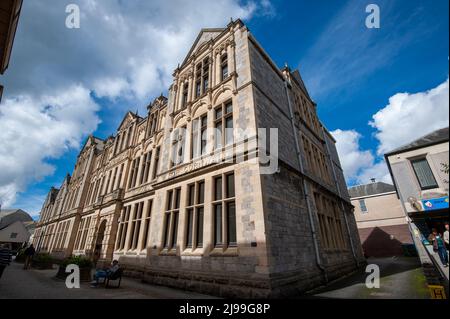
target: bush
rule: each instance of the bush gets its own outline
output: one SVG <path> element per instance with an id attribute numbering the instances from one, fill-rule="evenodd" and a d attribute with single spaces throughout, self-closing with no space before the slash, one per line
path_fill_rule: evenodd
<path id="1" fill-rule="evenodd" d="M 23 263 L 25 260 L 25 256 L 26 258 L 24 251 L 25 253 L 25 249 L 23 248 L 21 249 L 19 249 L 16 256 L 15 261 L 19 263 Z"/>
<path id="2" fill-rule="evenodd" d="M 33 259 L 34 262 L 39 263 L 46 264 L 54 262 L 53 261 L 53 257 L 52 259 L 51 255 L 44 253 L 38 253 L 40 254 L 36 254 Z"/>
<path id="3" fill-rule="evenodd" d="M 93 264 L 91 260 L 85 257 L 81 256 L 71 256 L 71 257 L 64 259 L 60 265 L 61 266 L 64 268 L 68 265 L 73 264 L 77 265 L 81 268 L 92 268 Z"/>

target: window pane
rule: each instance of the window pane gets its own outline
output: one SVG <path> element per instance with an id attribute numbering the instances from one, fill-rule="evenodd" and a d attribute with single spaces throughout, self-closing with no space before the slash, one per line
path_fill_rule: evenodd
<path id="1" fill-rule="evenodd" d="M 197 204 L 200 204 L 204 203 L 204 197 L 205 183 L 203 182 L 199 182 L 198 187 L 198 196 L 197 200 L 198 200 Z"/>
<path id="2" fill-rule="evenodd" d="M 222 179 L 221 177 L 217 177 L 215 180 L 215 200 L 218 200 L 222 199 Z"/>
<path id="3" fill-rule="evenodd" d="M 215 229 L 214 234 L 215 245 L 217 246 L 222 244 L 222 204 L 218 204 L 214 206 L 214 226 L 215 224 L 214 231 Z"/>
<path id="4" fill-rule="evenodd" d="M 201 153 L 202 155 L 206 153 L 207 137 L 207 130 L 205 129 L 203 129 L 201 133 Z"/>
<path id="5" fill-rule="evenodd" d="M 168 199 L 167 210 L 171 210 L 172 208 L 172 201 L 173 191 L 169 191 L 168 194 Z"/>
<path id="6" fill-rule="evenodd" d="M 359 200 L 360 208 L 362 212 L 367 212 L 367 208 L 365 202 L 365 200 Z"/>
<path id="7" fill-rule="evenodd" d="M 422 160 L 413 161 L 412 164 L 419 182 L 422 189 L 438 187 L 435 179 L 427 160 L 425 159 L 420 159 Z"/>
<path id="8" fill-rule="evenodd" d="M 228 117 L 225 122 L 226 126 L 225 134 L 226 138 L 225 141 L 226 145 L 233 143 L 233 119 L 232 117 Z"/>
<path id="9" fill-rule="evenodd" d="M 230 198 L 235 196 L 235 189 L 234 178 L 234 174 L 229 174 L 231 175 L 227 175 L 226 180 L 227 186 L 227 198 Z"/>
<path id="10" fill-rule="evenodd" d="M 217 123 L 215 129 L 215 145 L 216 149 L 222 147 L 222 125 L 221 123 Z"/>
<path id="11" fill-rule="evenodd" d="M 215 112 L 215 118 L 216 120 L 221 118 L 222 116 L 222 107 L 220 107 L 216 109 Z"/>
<path id="12" fill-rule="evenodd" d="M 189 209 L 187 212 L 187 227 L 186 246 L 188 247 L 192 247 L 192 242 L 193 218 L 193 209 Z"/>
<path id="13" fill-rule="evenodd" d="M 232 113 L 233 111 L 233 107 L 232 103 L 230 103 L 226 105 L 226 114 Z"/>
<path id="14" fill-rule="evenodd" d="M 176 189 L 175 192 L 175 196 L 174 209 L 178 209 L 180 206 L 180 194 L 181 190 L 180 189 Z"/>
<path id="15" fill-rule="evenodd" d="M 173 213 L 173 225 L 172 240 L 172 244 L 171 248 L 176 248 L 177 241 L 178 223 L 178 212 L 174 212 L 176 213 Z"/>
<path id="16" fill-rule="evenodd" d="M 201 119 L 201 125 L 202 127 L 206 127 L 207 125 L 207 116 L 203 116 Z"/>
<path id="17" fill-rule="evenodd" d="M 203 216 L 204 214 L 203 207 L 199 208 L 198 207 L 197 216 L 197 239 L 196 246 L 198 247 L 202 247 L 203 243 Z"/>
<path id="18" fill-rule="evenodd" d="M 170 215 L 171 214 L 167 213 L 165 215 L 164 238 L 164 248 L 168 248 L 169 242 L 169 235 L 170 219 Z"/>
<path id="19" fill-rule="evenodd" d="M 226 243 L 230 246 L 236 246 L 237 241 L 236 238 L 236 222 L 235 203 L 233 202 L 229 203 L 227 203 L 227 227 L 228 225 L 227 231 L 228 243 Z"/>
<path id="20" fill-rule="evenodd" d="M 195 185 L 190 185 L 189 188 L 189 195 L 188 206 L 190 206 L 194 205 L 195 193 Z"/>

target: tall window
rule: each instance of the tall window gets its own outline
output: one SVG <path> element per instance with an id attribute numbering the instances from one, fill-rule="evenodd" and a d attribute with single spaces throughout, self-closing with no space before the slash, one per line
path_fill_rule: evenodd
<path id="1" fill-rule="evenodd" d="M 155 160 L 152 175 L 152 179 L 155 179 L 157 176 L 159 166 L 160 152 L 160 147 L 157 147 L 155 151 Z"/>
<path id="2" fill-rule="evenodd" d="M 177 240 L 178 224 L 180 201 L 180 197 L 181 189 L 179 188 L 174 190 L 168 191 L 167 196 L 167 207 L 164 218 L 164 242 L 163 247 L 168 250 L 176 249 Z"/>
<path id="3" fill-rule="evenodd" d="M 221 57 L 221 79 L 222 81 L 226 79 L 227 78 L 229 74 L 228 69 L 228 56 L 227 54 L 223 54 Z"/>
<path id="4" fill-rule="evenodd" d="M 209 58 L 206 58 L 203 62 L 202 79 L 203 77 L 202 83 L 203 81 L 203 93 L 207 93 L 206 92 L 209 88 Z"/>
<path id="5" fill-rule="evenodd" d="M 195 79 L 196 79 L 195 84 L 195 94 L 196 98 L 201 96 L 201 95 L 206 93 L 209 88 L 209 84 L 210 80 L 209 75 L 210 61 L 208 57 L 196 66 Z"/>
<path id="6" fill-rule="evenodd" d="M 422 158 L 415 160 L 411 161 L 415 174 L 422 190 L 425 190 L 434 188 L 438 188 L 438 186 L 435 178 L 432 171 L 426 158 Z"/>
<path id="7" fill-rule="evenodd" d="M 182 104 L 183 109 L 185 106 L 186 108 L 186 106 L 188 102 L 188 93 L 189 87 L 188 83 L 185 83 L 183 87 Z"/>
<path id="8" fill-rule="evenodd" d="M 128 228 L 128 223 L 130 218 L 131 210 L 131 205 L 123 208 L 119 222 L 119 226 L 117 238 L 116 243 L 116 248 L 117 250 L 121 250 L 125 248 L 125 242 L 127 234 Z"/>
<path id="9" fill-rule="evenodd" d="M 150 169 L 152 157 L 152 152 L 149 152 L 144 155 L 144 160 L 142 164 L 143 165 L 141 170 L 140 183 L 141 184 L 145 183 L 149 181 Z"/>
<path id="10" fill-rule="evenodd" d="M 128 188 L 132 188 L 136 186 L 137 177 L 140 161 L 141 158 L 139 157 L 135 159 L 134 159 L 132 163 L 132 167 L 131 168 L 129 181 Z"/>
<path id="11" fill-rule="evenodd" d="M 319 228 L 321 240 L 323 247 L 328 250 L 345 249 L 346 245 L 344 238 L 341 221 L 340 217 L 341 211 L 338 206 L 337 202 L 326 196 L 319 193 L 315 193 L 314 197 L 317 210 L 317 214 L 319 222 Z"/>
<path id="12" fill-rule="evenodd" d="M 235 187 L 234 174 L 232 173 L 216 177 L 214 180 L 214 199 L 213 203 L 214 225 L 214 241 L 215 247 L 233 247 L 237 245 L 236 234 L 236 218 L 235 195 Z"/>
<path id="13" fill-rule="evenodd" d="M 205 185 L 204 181 L 202 181 L 188 186 L 188 191 L 186 216 L 187 220 L 186 243 L 186 247 L 194 249 L 198 248 L 203 247 L 203 231 L 204 209 L 204 199 Z"/>
<path id="14" fill-rule="evenodd" d="M 367 213 L 368 211 L 367 207 L 366 206 L 365 200 L 363 199 L 359 200 L 359 202 L 360 208 L 362 213 Z"/>
<path id="15" fill-rule="evenodd" d="M 202 71 L 202 65 L 201 64 L 197 65 L 197 66 L 195 78 L 196 78 L 195 90 L 195 94 L 196 98 L 200 97 L 201 93 L 201 89 Z"/>
<path id="16" fill-rule="evenodd" d="M 141 202 L 134 205 L 134 214 L 133 219 L 131 224 L 130 243 L 129 248 L 130 246 L 131 250 L 136 250 L 138 247 L 138 242 L 141 225 L 141 224 L 144 202 Z"/>
<path id="17" fill-rule="evenodd" d="M 218 149 L 222 147 L 233 143 L 234 139 L 233 134 L 233 106 L 231 102 L 219 106 L 215 110 L 215 148 Z"/>
<path id="18" fill-rule="evenodd" d="M 148 244 L 149 234 L 150 225 L 151 221 L 152 205 L 153 204 L 152 200 L 148 200 L 147 204 L 147 208 L 146 213 L 145 220 L 143 221 L 144 225 L 143 224 L 144 229 L 143 234 L 141 246 L 142 248 L 146 248 Z"/>
<path id="19" fill-rule="evenodd" d="M 111 192 L 115 190 L 115 185 L 117 177 L 119 167 L 118 166 L 114 168 L 113 178 L 111 183 L 110 192 Z"/>
<path id="20" fill-rule="evenodd" d="M 172 167 L 180 164 L 183 163 L 184 159 L 184 152 L 185 140 L 186 126 L 183 126 L 185 127 L 175 129 L 172 134 L 172 156 L 171 161 Z"/>
<path id="21" fill-rule="evenodd" d="M 192 138 L 192 158 L 196 158 L 206 153 L 207 137 L 207 115 L 204 115 L 193 121 Z"/>

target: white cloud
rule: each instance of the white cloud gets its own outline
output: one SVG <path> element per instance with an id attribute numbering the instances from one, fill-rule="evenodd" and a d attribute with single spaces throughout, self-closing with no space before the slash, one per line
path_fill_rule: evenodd
<path id="1" fill-rule="evenodd" d="M 376 137 L 380 143 L 377 150 L 379 156 L 396 148 L 411 142 L 435 130 L 445 127 L 449 125 L 449 80 L 448 80 L 429 91 L 412 94 L 406 93 L 399 93 L 393 96 L 389 100 L 389 104 L 379 111 L 374 115 L 370 125 L 377 130 Z"/>
<path id="2" fill-rule="evenodd" d="M 4 208 L 14 204 L 18 192 L 24 191 L 27 185 L 33 181 L 37 181 L 53 173 L 55 168 L 46 162 L 50 158 L 57 158 L 70 148 L 78 148 L 83 136 L 95 130 L 99 122 L 96 112 L 99 106 L 90 98 L 90 91 L 81 86 L 74 86 L 66 91 L 56 92 L 52 95 L 45 95 L 37 100 L 28 95 L 22 95 L 12 99 L 6 99 L 1 109 L 0 118 L 1 135 L 0 142 L 0 202 Z"/>
<path id="3" fill-rule="evenodd" d="M 331 132 L 336 140 L 336 145 L 345 177 L 349 185 L 356 184 L 364 184 L 370 182 L 371 177 L 381 181 L 390 182 L 389 174 L 386 166 L 384 162 L 376 162 L 375 157 L 370 150 L 362 150 L 360 144 L 361 134 L 354 130 L 342 130 L 338 129 L 332 132 Z"/>
<path id="4" fill-rule="evenodd" d="M 114 101 L 120 97 L 122 111 L 118 110 L 119 115 L 132 106 L 145 107 L 151 98 L 167 90 L 172 80 L 172 72 L 183 59 L 201 28 L 226 26 L 232 17 L 247 19 L 261 11 L 272 12 L 272 8 L 268 0 L 262 2 L 233 0 L 198 0 L 194 1 L 178 0 L 131 1 L 113 0 L 74 0 L 70 2 L 79 5 L 81 13 L 81 29 L 69 29 L 65 27 L 66 14 L 64 1 L 43 0 L 24 2 L 10 66 L 3 80 L 5 88 L 4 100 L 0 108 L 0 201 L 7 206 L 13 205 L 18 193 L 25 191 L 28 185 L 53 173 L 55 168 L 48 164 L 47 159 L 60 157 L 68 148 L 79 148 L 81 140 L 96 129 L 99 122 L 96 114 L 98 107 L 91 98 L 90 94 Z"/>
<path id="5" fill-rule="evenodd" d="M 362 150 L 360 144 L 361 134 L 354 130 L 336 130 L 331 132 L 337 141 L 336 145 L 348 185 L 368 183 L 372 177 L 380 181 L 392 183 L 383 155 L 387 152 L 417 139 L 435 130 L 449 125 L 449 79 L 443 83 L 429 91 L 412 94 L 404 93 L 396 94 L 389 99 L 389 104 L 374 115 L 369 125 L 376 129 L 375 137 L 378 141 L 377 152 L 376 156 L 371 150 Z"/>

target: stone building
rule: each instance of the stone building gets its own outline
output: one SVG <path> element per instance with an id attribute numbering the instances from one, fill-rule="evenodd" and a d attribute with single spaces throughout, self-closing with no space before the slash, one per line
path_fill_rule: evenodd
<path id="1" fill-rule="evenodd" d="M 80 153 L 73 175 L 67 177 L 59 190 L 52 189 L 42 209 L 42 217 L 35 236 L 37 248 L 64 257 L 72 254 L 89 256 L 100 263 L 118 259 L 128 273 L 151 283 L 166 285 L 222 296 L 273 297 L 306 290 L 353 271 L 364 261 L 348 193 L 333 138 L 317 117 L 316 108 L 306 89 L 298 71 L 277 67 L 239 19 L 224 28 L 202 30 L 185 59 L 174 72 L 168 98 L 161 96 L 148 106 L 148 115 L 144 118 L 130 112 L 126 114 L 115 135 L 105 140 L 90 137 Z M 262 140 L 261 128 L 277 128 L 278 132 L 270 131 L 270 145 Z"/>
<path id="2" fill-rule="evenodd" d="M 348 189 L 352 204 L 355 208 L 354 213 L 363 249 L 366 256 L 375 257 L 402 256 L 400 255 L 408 254 L 413 242 L 408 222 L 408 219 L 399 200 L 394 186 L 386 183 L 373 181 L 372 183 L 354 186 Z"/>

